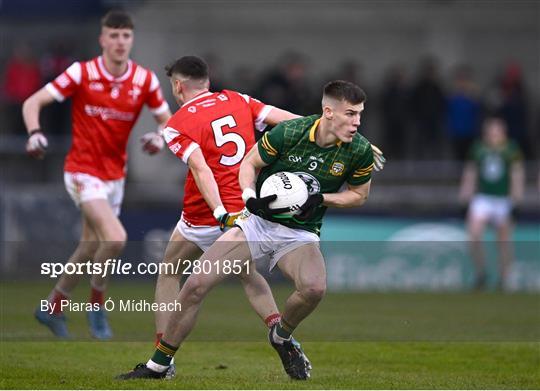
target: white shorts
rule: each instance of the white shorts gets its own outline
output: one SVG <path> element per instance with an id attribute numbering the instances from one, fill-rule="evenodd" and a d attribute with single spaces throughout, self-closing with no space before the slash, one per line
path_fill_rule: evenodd
<path id="1" fill-rule="evenodd" d="M 180 219 L 177 224 L 177 228 L 183 237 L 191 242 L 196 244 L 202 251 L 206 251 L 223 233 L 218 226 L 195 226 L 185 221 L 182 214 Z"/>
<path id="2" fill-rule="evenodd" d="M 507 197 L 478 194 L 471 201 L 469 212 L 472 218 L 482 219 L 497 225 L 500 225 L 508 221 L 511 211 L 512 205 L 510 199 Z"/>
<path id="3" fill-rule="evenodd" d="M 320 238 L 314 233 L 305 230 L 289 228 L 283 225 L 265 220 L 255 215 L 250 215 L 249 217 L 237 219 L 235 224 L 241 228 L 248 242 L 252 257 L 254 261 L 269 261 L 269 270 L 272 270 L 283 256 L 301 246 L 306 244 L 315 243 L 319 244 Z"/>
<path id="4" fill-rule="evenodd" d="M 83 203 L 91 200 L 100 199 L 104 199 L 108 201 L 114 213 L 119 216 L 124 193 L 124 186 L 125 178 L 107 181 L 85 173 L 64 172 L 64 181 L 66 189 L 71 198 L 78 208 Z"/>

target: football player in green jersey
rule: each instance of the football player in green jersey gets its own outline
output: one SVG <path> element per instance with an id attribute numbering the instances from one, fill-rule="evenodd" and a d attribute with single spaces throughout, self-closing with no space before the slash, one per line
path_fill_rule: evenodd
<path id="1" fill-rule="evenodd" d="M 522 200 L 524 191 L 524 173 L 522 153 L 514 142 L 507 138 L 506 124 L 500 118 L 488 118 L 484 123 L 482 140 L 473 145 L 463 173 L 460 195 L 462 202 L 470 202 L 467 218 L 467 222 L 472 254 L 476 269 L 475 288 L 479 289 L 484 288 L 486 283 L 485 260 L 482 241 L 486 225 L 490 223 L 494 225 L 497 231 L 497 240 L 499 248 L 499 287 L 504 288 L 509 273 L 512 257 L 511 239 L 512 229 L 511 210 Z"/>
<path id="2" fill-rule="evenodd" d="M 245 269 L 254 261 L 268 260 L 271 267 L 278 266 L 284 274 L 294 282 L 295 290 L 287 300 L 280 323 L 270 328 L 269 341 L 279 354 L 286 372 L 292 379 L 305 380 L 310 377 L 311 365 L 299 345 L 292 337 L 293 331 L 317 306 L 326 291 L 326 273 L 324 260 L 319 247 L 319 235 L 323 217 L 327 207 L 359 207 L 368 199 L 372 171 L 376 165 L 372 146 L 358 131 L 366 97 L 360 87 L 345 81 L 333 81 L 325 86 L 322 101 L 323 114 L 282 122 L 267 134 L 249 151 L 240 167 L 239 181 L 243 192 L 242 197 L 250 214 L 238 219 L 235 227 L 225 232 L 200 258 L 213 267 L 201 273 L 192 273 L 183 286 L 177 299 L 182 305 L 182 311 L 172 313 L 158 348 L 147 364 L 140 364 L 131 372 L 119 377 L 123 379 L 140 378 L 161 378 L 180 345 L 187 337 L 193 328 L 204 297 L 214 286 L 231 274 L 231 259 Z M 310 195 L 298 214 L 286 221 L 268 206 L 277 196 L 257 197 L 263 180 L 278 171 L 293 171 L 307 183 Z M 347 189 L 339 191 L 345 183 Z"/>

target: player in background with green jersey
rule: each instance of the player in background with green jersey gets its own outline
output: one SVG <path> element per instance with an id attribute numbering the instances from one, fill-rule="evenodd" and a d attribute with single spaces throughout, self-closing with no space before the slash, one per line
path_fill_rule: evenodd
<path id="1" fill-rule="evenodd" d="M 360 207 L 368 198 L 374 161 L 373 151 L 370 144 L 358 131 L 366 97 L 358 86 L 346 81 L 332 81 L 325 86 L 322 101 L 322 114 L 283 122 L 266 134 L 247 154 L 240 167 L 239 180 L 243 192 L 242 196 L 251 215 L 237 220 L 237 226 L 225 233 L 200 257 L 215 266 L 207 273 L 191 274 L 182 288 L 177 300 L 182 303 L 182 310 L 171 314 L 165 333 L 152 358 L 145 364 L 140 364 L 131 372 L 120 376 L 121 379 L 144 378 L 162 378 L 179 346 L 188 336 L 195 324 L 197 315 L 204 298 L 213 287 L 228 276 L 219 265 L 226 260 L 256 261 L 269 260 L 271 267 L 278 266 L 286 277 L 294 282 L 295 290 L 287 299 L 280 323 L 270 328 L 269 341 L 278 353 L 288 375 L 294 379 L 305 380 L 310 377 L 311 366 L 300 347 L 292 341 L 292 332 L 318 305 L 326 291 L 326 272 L 324 260 L 319 247 L 319 233 L 326 207 Z M 290 220 L 276 219 L 274 210 L 268 207 L 276 196 L 257 198 L 261 183 L 268 176 L 277 171 L 290 171 L 300 175 L 306 181 L 310 194 L 299 215 Z M 345 183 L 346 189 L 339 191 Z"/>
<path id="2" fill-rule="evenodd" d="M 486 225 L 490 223 L 496 228 L 499 251 L 499 287 L 504 288 L 509 273 L 513 255 L 511 242 L 512 230 L 512 220 L 511 211 L 522 200 L 524 191 L 524 171 L 522 154 L 516 143 L 507 138 L 506 124 L 500 118 L 489 118 L 484 122 L 482 139 L 472 146 L 463 174 L 460 192 L 460 199 L 464 202 L 470 202 L 467 217 L 467 224 L 471 246 L 471 251 L 476 270 L 475 285 L 476 290 L 484 288 L 486 283 L 485 258 L 482 241 Z"/>

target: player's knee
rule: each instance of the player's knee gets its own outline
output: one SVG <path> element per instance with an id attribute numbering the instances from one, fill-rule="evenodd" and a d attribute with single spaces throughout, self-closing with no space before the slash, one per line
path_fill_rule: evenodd
<path id="1" fill-rule="evenodd" d="M 119 252 L 123 250 L 126 244 L 127 240 L 127 235 L 126 231 L 122 228 L 117 230 L 113 232 L 108 233 L 104 238 L 102 245 L 106 245 L 109 250 Z"/>
<path id="2" fill-rule="evenodd" d="M 112 237 L 108 240 L 101 242 L 100 249 L 106 250 L 109 253 L 114 254 L 118 254 L 122 252 L 125 246 L 126 242 L 126 237 Z"/>
<path id="3" fill-rule="evenodd" d="M 300 293 L 306 300 L 310 302 L 315 303 L 319 302 L 324 297 L 326 290 L 326 285 L 325 281 L 312 281 L 303 285 L 300 291 Z"/>
<path id="4" fill-rule="evenodd" d="M 204 281 L 204 280 L 196 275 L 192 275 L 188 279 L 184 285 L 183 290 L 185 290 L 187 294 L 188 300 L 194 303 L 200 303 L 204 298 L 208 292 L 210 288 Z"/>

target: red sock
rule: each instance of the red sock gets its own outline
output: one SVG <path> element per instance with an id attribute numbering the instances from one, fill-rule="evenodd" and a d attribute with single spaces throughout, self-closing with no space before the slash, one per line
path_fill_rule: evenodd
<path id="1" fill-rule="evenodd" d="M 92 304 L 98 303 L 100 306 L 103 306 L 104 302 L 104 291 L 96 289 L 97 288 L 92 287 L 91 290 L 91 294 L 89 302 Z"/>
<path id="2" fill-rule="evenodd" d="M 49 303 L 54 304 L 52 313 L 55 314 L 61 314 L 62 312 L 61 305 L 61 301 L 66 299 L 67 301 L 68 297 L 61 293 L 55 289 L 54 289 L 49 297 Z"/>
<path id="3" fill-rule="evenodd" d="M 164 333 L 156 333 L 156 338 L 155 345 L 157 346 L 162 338 L 163 334 Z"/>
<path id="4" fill-rule="evenodd" d="M 275 313 L 270 315 L 264 320 L 264 322 L 268 328 L 270 328 L 275 324 L 279 323 L 281 316 L 279 313 Z"/>

